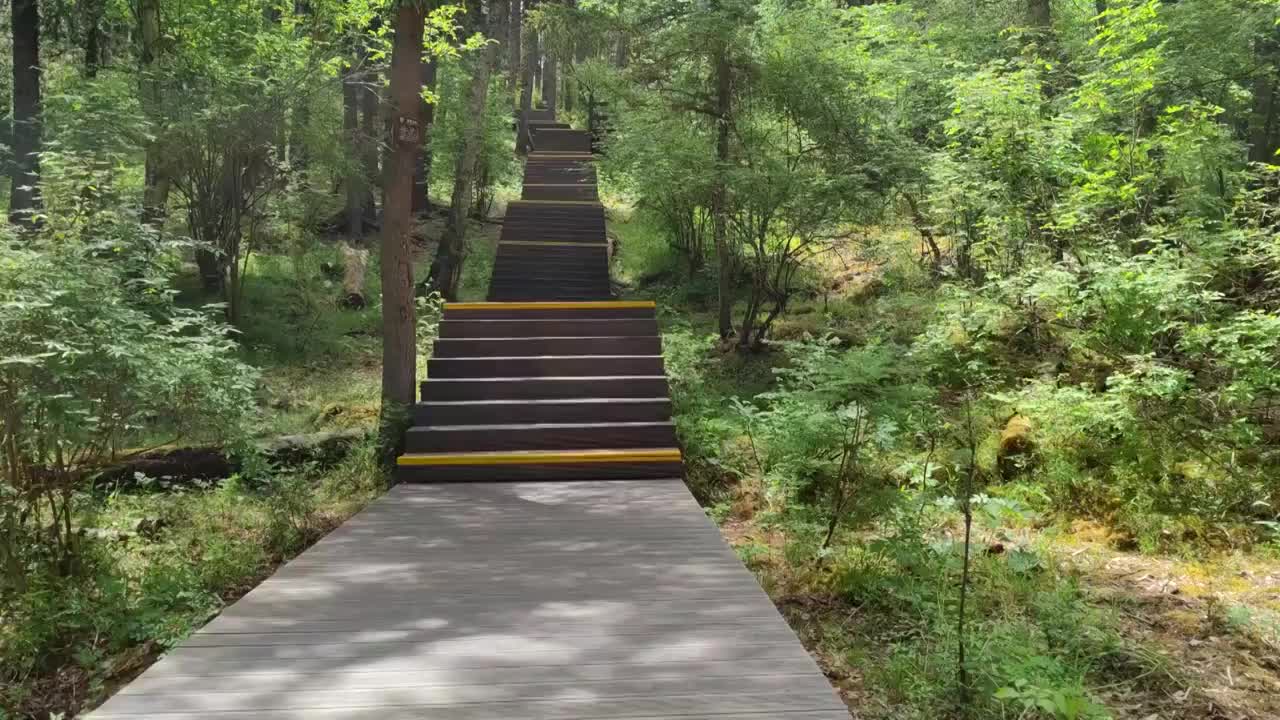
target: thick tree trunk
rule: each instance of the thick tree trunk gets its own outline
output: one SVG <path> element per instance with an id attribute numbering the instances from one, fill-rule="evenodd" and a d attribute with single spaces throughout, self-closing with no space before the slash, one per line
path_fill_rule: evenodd
<path id="1" fill-rule="evenodd" d="M 39 189 L 40 180 L 41 122 L 41 73 L 39 51 L 40 29 L 40 14 L 37 0 L 11 0 L 13 93 L 13 114 L 12 149 L 15 167 L 11 179 L 9 222 L 31 226 L 34 222 L 34 216 L 42 207 Z"/>
<path id="2" fill-rule="evenodd" d="M 95 78 L 101 66 L 102 59 L 101 42 L 101 26 L 104 9 L 104 0 L 86 0 L 84 7 L 85 19 L 84 70 L 85 76 L 89 78 Z"/>
<path id="3" fill-rule="evenodd" d="M 716 177 L 712 193 L 712 211 L 713 233 L 718 269 L 718 331 L 722 339 L 728 339 L 733 333 L 731 313 L 732 298 L 731 275 L 733 268 L 733 260 L 728 246 L 727 229 L 727 191 L 725 174 L 728 166 L 729 154 L 731 99 L 731 80 L 727 48 L 721 46 L 716 54 L 716 68 L 717 136 L 715 152 L 716 162 Z"/>
<path id="4" fill-rule="evenodd" d="M 521 0 L 510 0 L 509 21 L 508 25 L 507 90 L 509 99 L 514 97 L 520 84 L 523 57 L 521 43 L 523 27 L 523 6 Z"/>
<path id="5" fill-rule="evenodd" d="M 1277 115 L 1280 86 L 1280 32 L 1273 30 L 1270 34 L 1259 39 L 1254 51 L 1259 65 L 1268 67 L 1268 71 L 1259 73 L 1253 83 L 1253 111 L 1248 122 L 1249 134 L 1249 160 L 1253 162 L 1276 164 L 1276 152 L 1280 145 L 1280 119 Z"/>
<path id="6" fill-rule="evenodd" d="M 414 183 L 413 210 L 414 214 L 427 213 L 430 209 L 429 188 L 432 159 L 431 130 L 434 120 L 434 104 L 423 101 L 421 111 L 422 117 L 423 141 L 416 158 Z M 438 68 L 437 62 L 434 58 L 423 64 L 423 86 L 435 90 L 437 84 Z"/>
<path id="7" fill-rule="evenodd" d="M 160 81 L 155 77 L 155 63 L 158 58 L 160 35 L 160 0 L 140 0 L 138 7 L 139 31 L 141 41 L 140 76 L 140 93 L 144 111 L 154 124 L 153 134 L 159 136 L 162 129 L 162 93 Z M 162 161 L 160 141 L 154 137 L 148 143 L 146 149 L 144 176 L 143 223 L 157 227 L 164 221 L 171 184 L 169 175 Z"/>
<path id="8" fill-rule="evenodd" d="M 461 273 L 466 254 L 466 223 L 471 211 L 475 181 L 479 172 L 478 164 L 484 140 L 485 114 L 488 102 L 489 79 L 497 56 L 496 45 L 490 44 L 474 59 L 467 105 L 467 115 L 470 121 L 465 127 L 462 141 L 456 160 L 450 210 L 434 267 L 437 274 L 433 281 L 446 300 L 456 300 Z M 495 15 L 505 11 L 503 0 L 497 0 L 490 5 L 489 14 Z"/>
<path id="9" fill-rule="evenodd" d="M 362 309 L 366 306 L 365 287 L 369 251 L 361 247 L 355 247 L 348 243 L 343 243 L 341 249 L 343 268 L 343 286 L 341 304 L 344 308 L 355 309 Z"/>
<path id="10" fill-rule="evenodd" d="M 1048 33 L 1052 31 L 1052 15 L 1051 0 L 1027 0 L 1027 6 L 1028 22 L 1032 29 L 1040 33 Z"/>
<path id="11" fill-rule="evenodd" d="M 415 399 L 416 359 L 416 327 L 411 230 L 414 163 L 421 143 L 421 101 L 422 75 L 421 62 L 425 13 L 417 3 L 402 3 L 396 11 L 391 71 L 390 108 L 392 123 L 384 182 L 385 201 L 381 259 L 383 354 L 382 393 L 379 434 L 380 458 L 390 467 L 402 450 L 409 409 Z"/>

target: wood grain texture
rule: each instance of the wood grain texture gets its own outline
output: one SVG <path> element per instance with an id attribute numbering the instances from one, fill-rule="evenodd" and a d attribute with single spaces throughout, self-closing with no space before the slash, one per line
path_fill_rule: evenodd
<path id="1" fill-rule="evenodd" d="M 679 480 L 400 485 L 246 595 L 89 716 L 96 719 L 274 718 L 465 720 L 745 719 L 836 720 L 850 716 L 772 604 Z"/>

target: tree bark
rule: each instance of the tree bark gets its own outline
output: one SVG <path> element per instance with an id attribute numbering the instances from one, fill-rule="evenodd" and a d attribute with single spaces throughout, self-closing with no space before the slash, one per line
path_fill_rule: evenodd
<path id="1" fill-rule="evenodd" d="M 514 97 L 520 84 L 523 57 L 521 44 L 523 25 L 523 6 L 521 0 L 510 0 L 509 22 L 508 27 L 507 90 L 509 99 Z"/>
<path id="2" fill-rule="evenodd" d="M 423 142 L 417 154 L 415 169 L 413 205 L 413 211 L 416 215 L 430 211 L 429 186 L 432 160 L 431 131 L 434 120 L 434 104 L 423 101 L 421 110 Z M 433 58 L 423 64 L 423 86 L 434 91 L 437 85 L 438 67 L 437 61 Z"/>
<path id="3" fill-rule="evenodd" d="M 349 152 L 345 183 L 346 189 L 346 233 L 350 242 L 359 244 L 363 237 L 363 195 L 366 183 L 361 167 L 363 160 L 361 134 L 359 123 L 360 88 L 359 71 L 355 65 L 349 65 L 342 79 L 343 115 L 344 138 Z"/>
<path id="4" fill-rule="evenodd" d="M 381 259 L 383 352 L 382 395 L 379 429 L 379 456 L 389 468 L 402 450 L 411 406 L 415 398 L 416 360 L 416 335 L 411 238 L 413 179 L 416 152 L 421 143 L 421 100 L 422 76 L 421 61 L 425 15 L 421 5 L 403 2 L 396 11 L 391 69 L 390 110 L 392 120 L 385 180 L 385 201 Z"/>
<path id="5" fill-rule="evenodd" d="M 1259 64 L 1267 67 L 1268 71 L 1258 73 L 1253 82 L 1253 109 L 1248 122 L 1249 134 L 1249 160 L 1253 162 L 1276 164 L 1276 153 L 1280 143 L 1280 121 L 1277 117 L 1278 76 L 1280 76 L 1280 31 L 1272 30 L 1270 34 L 1258 39 L 1254 52 Z"/>
<path id="6" fill-rule="evenodd" d="M 555 111 L 558 105 L 558 63 L 552 48 L 547 48 L 543 63 L 542 88 L 542 99 L 547 108 Z"/>
<path id="7" fill-rule="evenodd" d="M 517 152 L 521 154 L 527 154 L 531 147 L 528 122 L 528 115 L 532 108 L 532 100 L 534 88 L 534 80 L 537 73 L 538 55 L 537 51 L 538 45 L 537 33 L 529 28 L 527 35 L 523 40 L 523 61 L 520 71 L 520 107 L 519 128 L 517 142 Z M 527 8 L 536 8 L 539 0 L 525 0 Z"/>
<path id="8" fill-rule="evenodd" d="M 13 114 L 12 149 L 15 167 L 11 179 L 9 222 L 30 226 L 35 223 L 35 215 L 42 207 L 39 189 L 40 180 L 41 124 L 41 73 L 39 51 L 40 29 L 40 14 L 37 0 L 11 0 L 13 95 Z"/>
<path id="9" fill-rule="evenodd" d="M 1028 21 L 1033 30 L 1042 33 L 1051 32 L 1052 26 L 1052 17 L 1051 0 L 1027 0 Z"/>
<path id="10" fill-rule="evenodd" d="M 87 78 L 96 78 L 102 62 L 101 42 L 102 38 L 101 26 L 104 9 L 104 0 L 86 0 L 84 8 L 85 18 L 84 73 Z"/>
<path id="11" fill-rule="evenodd" d="M 489 80 L 497 55 L 496 45 L 491 43 L 474 59 L 467 105 L 468 121 L 456 159 L 450 210 L 434 267 L 436 274 L 432 281 L 447 301 L 456 300 L 462 269 L 466 254 L 466 224 L 471 211 L 475 181 L 479 171 L 478 164 L 484 141 L 485 117 L 488 101 Z M 489 7 L 490 19 L 504 11 L 505 0 L 495 0 Z M 485 34 L 490 36 L 492 28 L 481 18 L 477 18 L 476 26 L 485 28 Z"/>
<path id="12" fill-rule="evenodd" d="M 383 131 L 379 128 L 381 79 L 378 72 L 372 65 L 372 59 L 367 46 L 361 49 L 360 65 L 363 70 L 361 86 L 361 150 L 367 187 L 363 200 L 363 213 L 365 222 L 372 225 L 377 223 L 377 210 L 373 188 L 379 177 L 379 146 L 378 139 Z M 376 20 L 369 25 L 372 31 L 381 24 Z"/>
<path id="13" fill-rule="evenodd" d="M 153 134 L 158 137 L 161 133 L 163 123 L 161 83 L 155 76 L 159 49 L 161 16 L 159 0 L 140 0 L 138 10 L 141 43 L 140 68 L 140 93 L 144 110 L 154 124 Z M 152 226 L 159 226 L 164 221 L 171 184 L 170 176 L 161 159 L 161 143 L 156 137 L 147 142 L 144 171 L 143 222 Z"/>
<path id="14" fill-rule="evenodd" d="M 732 109 L 730 68 L 727 48 L 722 44 L 717 50 L 715 59 L 717 127 L 715 155 L 716 159 L 716 175 L 711 197 L 713 233 L 718 269 L 718 328 L 721 339 L 728 339 L 733 333 L 731 313 L 732 297 L 731 277 L 733 262 L 728 246 L 727 229 L 727 200 L 726 173 L 729 161 L 730 115 Z"/>

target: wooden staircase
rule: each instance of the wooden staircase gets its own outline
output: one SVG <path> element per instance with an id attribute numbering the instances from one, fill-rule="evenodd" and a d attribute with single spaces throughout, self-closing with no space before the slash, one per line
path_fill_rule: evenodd
<path id="1" fill-rule="evenodd" d="M 487 303 L 447 303 L 406 442 L 406 451 L 397 464 L 400 482 L 466 482 L 536 480 L 606 480 L 676 478 L 682 475 L 681 453 L 677 447 L 654 302 L 612 300 L 604 209 L 599 201 L 589 133 L 560 124 L 546 111 L 532 111 L 529 120 L 534 147 L 527 160 L 522 199 L 510 203 L 500 238 Z"/>

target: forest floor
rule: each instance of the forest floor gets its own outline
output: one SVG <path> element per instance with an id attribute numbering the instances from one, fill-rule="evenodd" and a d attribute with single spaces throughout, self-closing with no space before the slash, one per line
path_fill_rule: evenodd
<path id="1" fill-rule="evenodd" d="M 903 542 L 884 524 L 841 536 L 830 553 L 817 550 L 812 527 L 788 517 L 785 508 L 770 505 L 757 477 L 697 477 L 697 472 L 721 473 L 717 459 L 692 458 L 691 483 L 726 538 L 753 571 L 846 700 L 852 717 L 867 720 L 1050 718 L 1057 720 L 1274 720 L 1280 717 L 1280 544 L 1235 550 L 1204 541 L 1184 543 L 1170 537 L 1153 549 L 1101 522 L 1032 513 L 1008 522 L 978 522 L 968 641 L 972 682 L 987 703 L 961 709 L 956 701 L 956 608 L 961 520 L 954 508 L 936 510 L 922 537 Z M 918 253 L 911 232 L 871 229 L 872 256 L 829 254 L 816 271 L 819 295 L 796 300 L 775 326 L 774 339 L 787 340 L 830 333 L 853 343 L 877 322 L 906 343 L 926 320 L 933 299 L 910 288 L 885 286 L 883 263 L 915 264 Z M 668 346 L 713 333 L 714 284 L 712 276 L 688 278 L 659 232 L 644 222 L 629 222 L 630 210 L 616 203 L 611 209 L 611 230 L 622 247 L 616 274 L 636 297 L 660 297 Z M 773 369 L 784 359 L 779 352 L 738 359 L 732 352 L 705 360 L 698 392 L 717 395 L 704 406 L 727 406 L 733 396 L 745 400 L 773 387 Z M 1017 496 L 1017 488 L 991 488 L 992 496 Z M 716 418 L 687 418 L 692 427 Z"/>
<path id="2" fill-rule="evenodd" d="M 1280 717 L 1280 569 L 1280 557 L 1234 554 L 1194 560 L 1114 549 L 1096 524 L 1081 523 L 1060 532 L 1020 531 L 1019 544 L 1032 543 L 1079 583 L 1083 598 L 1140 659 L 1095 690 L 1117 720 L 1267 720 Z M 901 631 L 901 623 L 874 603 L 854 604 L 815 585 L 812 568 L 796 567 L 787 557 L 787 531 L 748 519 L 730 518 L 721 523 L 723 537 L 740 552 L 848 704 L 852 718 L 879 720 L 930 717 L 928 708 L 911 708 L 912 698 L 883 669 L 895 665 L 895 654 L 920 652 Z M 997 547 L 1004 532 L 977 541 L 982 548 Z"/>

